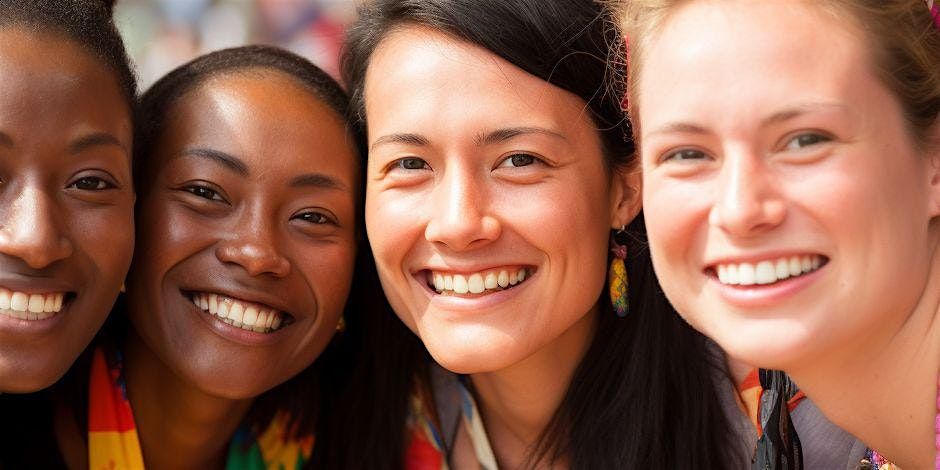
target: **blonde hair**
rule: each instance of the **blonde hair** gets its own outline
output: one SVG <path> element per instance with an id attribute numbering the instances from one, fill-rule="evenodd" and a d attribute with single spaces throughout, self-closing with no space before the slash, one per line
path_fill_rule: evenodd
<path id="1" fill-rule="evenodd" d="M 873 62 L 882 81 L 900 102 L 912 136 L 920 147 L 939 145 L 936 134 L 932 134 L 940 109 L 940 26 L 936 25 L 924 0 L 812 0 L 805 2 L 834 14 L 834 18 L 848 18 L 854 26 L 865 34 L 873 54 Z M 628 43 L 627 107 L 633 123 L 635 141 L 639 142 L 639 123 L 636 119 L 639 104 L 637 91 L 643 66 L 645 49 L 649 40 L 663 25 L 671 13 L 696 0 L 612 0 Z"/>

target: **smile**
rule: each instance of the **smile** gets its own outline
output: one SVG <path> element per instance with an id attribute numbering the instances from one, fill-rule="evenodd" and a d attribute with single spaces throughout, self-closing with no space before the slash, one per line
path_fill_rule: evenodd
<path id="1" fill-rule="evenodd" d="M 485 295 L 512 288 L 524 282 L 534 273 L 534 269 L 523 267 L 506 267 L 478 272 L 457 274 L 449 272 L 427 271 L 427 283 L 429 287 L 441 295 Z"/>
<path id="2" fill-rule="evenodd" d="M 751 263 L 735 263 L 719 264 L 714 267 L 714 271 L 720 283 L 726 285 L 750 286 L 755 285 L 771 285 L 787 279 L 800 277 L 815 271 L 827 263 L 828 259 L 820 255 L 805 255 L 799 256 L 784 257 Z"/>
<path id="3" fill-rule="evenodd" d="M 268 306 L 213 293 L 195 292 L 187 295 L 196 307 L 230 325 L 245 330 L 260 333 L 271 333 L 280 329 L 292 322 L 292 317 L 288 314 Z"/>
<path id="4" fill-rule="evenodd" d="M 0 315 L 30 321 L 44 320 L 53 316 L 61 311 L 67 293 L 57 292 L 38 294 L 31 294 L 0 288 Z"/>

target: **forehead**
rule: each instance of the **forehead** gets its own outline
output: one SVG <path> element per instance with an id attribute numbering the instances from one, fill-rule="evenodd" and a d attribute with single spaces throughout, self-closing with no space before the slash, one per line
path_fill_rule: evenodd
<path id="1" fill-rule="evenodd" d="M 464 130 L 469 122 L 476 122 L 481 126 L 518 125 L 520 119 L 541 119 L 548 125 L 562 126 L 573 121 L 579 123 L 589 122 L 586 103 L 577 96 L 530 74 L 483 48 L 431 29 L 418 26 L 410 26 L 396 30 L 383 39 L 373 54 L 366 76 L 364 91 L 370 138 L 376 135 L 376 128 L 391 124 L 421 126 L 425 124 L 458 123 Z"/>
<path id="2" fill-rule="evenodd" d="M 316 97 L 311 91 L 291 77 L 280 72 L 264 70 L 250 70 L 222 74 L 204 81 L 177 99 L 167 111 L 166 128 L 158 143 L 158 148 L 176 154 L 184 148 L 201 147 L 223 151 L 246 161 L 250 165 L 262 166 L 269 170 L 279 168 L 295 170 L 297 166 L 312 168 L 334 167 L 338 171 L 345 174 L 345 182 L 351 187 L 357 163 L 352 136 L 347 133 L 345 123 L 336 111 Z"/>
<path id="3" fill-rule="evenodd" d="M 56 128 L 61 132 L 62 128 L 79 119 L 84 120 L 100 121 L 110 127 L 116 117 L 129 119 L 129 112 L 116 78 L 109 67 L 79 45 L 61 35 L 34 32 L 15 27 L 0 27 L 0 127 L 10 128 L 17 126 L 35 132 L 49 128 Z"/>
<path id="4" fill-rule="evenodd" d="M 640 113 L 645 133 L 654 117 L 672 113 L 720 115 L 734 115 L 738 111 L 753 111 L 784 107 L 799 101 L 835 101 L 852 103 L 872 87 L 880 87 L 863 35 L 850 20 L 838 17 L 824 8 L 804 2 L 764 2 L 730 0 L 726 1 L 695 1 L 677 9 L 646 43 L 639 85 Z"/>

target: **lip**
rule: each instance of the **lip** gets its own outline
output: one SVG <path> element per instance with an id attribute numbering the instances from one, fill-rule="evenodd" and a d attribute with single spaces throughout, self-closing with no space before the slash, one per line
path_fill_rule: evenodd
<path id="1" fill-rule="evenodd" d="M 531 268 L 534 272 L 522 283 L 511 288 L 484 295 L 479 295 L 470 297 L 458 296 L 447 296 L 439 294 L 428 286 L 423 269 L 412 274 L 412 279 L 429 300 L 429 305 L 439 310 L 452 312 L 459 316 L 481 316 L 486 314 L 486 310 L 508 301 L 524 292 L 531 283 L 539 278 L 540 270 L 531 265 L 525 264 L 502 264 L 472 272 L 479 272 L 500 267 L 517 266 Z M 460 271 L 441 270 L 460 274 Z"/>
<path id="2" fill-rule="evenodd" d="M 74 296 L 77 290 L 74 284 L 53 278 L 36 278 L 21 276 L 11 276 L 8 275 L 0 277 L 0 288 L 4 288 L 8 290 L 21 292 L 29 294 L 63 293 Z"/>
<path id="3" fill-rule="evenodd" d="M 250 331 L 227 324 L 217 317 L 199 308 L 193 304 L 188 292 L 208 292 L 220 294 L 237 299 L 244 300 L 277 308 L 278 307 L 244 296 L 236 296 L 221 292 L 217 290 L 210 289 L 206 290 L 180 291 L 181 302 L 207 325 L 212 332 L 224 339 L 242 345 L 255 347 L 268 345 L 279 342 L 291 329 L 297 323 L 296 316 L 294 321 L 273 332 L 265 333 Z M 286 309 L 281 311 L 286 313 Z"/>
<path id="4" fill-rule="evenodd" d="M 720 297 L 726 302 L 736 307 L 748 309 L 756 309 L 776 306 L 806 289 L 816 282 L 829 267 L 829 262 L 811 272 L 797 277 L 792 277 L 772 284 L 762 285 L 752 285 L 746 286 L 722 284 L 715 275 L 707 275 L 708 281 L 718 292 Z"/>
<path id="5" fill-rule="evenodd" d="M 51 317 L 41 320 L 25 320 L 4 315 L 0 315 L 0 333 L 16 335 L 42 336 L 48 334 L 55 329 L 59 325 L 63 318 L 67 316 L 74 299 L 74 297 L 67 302 L 63 302 L 61 310 Z"/>

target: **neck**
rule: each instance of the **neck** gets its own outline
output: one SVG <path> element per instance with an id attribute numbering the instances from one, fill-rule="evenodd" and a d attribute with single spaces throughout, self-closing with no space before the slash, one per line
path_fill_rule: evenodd
<path id="1" fill-rule="evenodd" d="M 888 325 L 844 351 L 826 355 L 824 360 L 815 359 L 805 367 L 787 369 L 795 381 L 832 421 L 902 468 L 932 468 L 936 451 L 934 422 L 937 412 L 938 372 L 940 368 L 940 248 L 934 236 L 932 260 L 927 282 L 916 305 L 898 326 Z"/>
<path id="2" fill-rule="evenodd" d="M 177 376 L 147 347 L 138 335 L 131 328 L 125 347 L 125 377 L 144 459 L 148 469 L 224 468 L 229 442 L 251 405 L 251 400 L 232 400 L 205 394 Z"/>
<path id="3" fill-rule="evenodd" d="M 470 375 L 482 416 L 492 448 L 501 468 L 518 468 L 525 464 L 528 456 L 557 411 L 568 389 L 572 376 L 588 350 L 595 332 L 597 309 L 594 308 L 558 338 L 525 359 L 506 368 L 496 371 Z"/>

